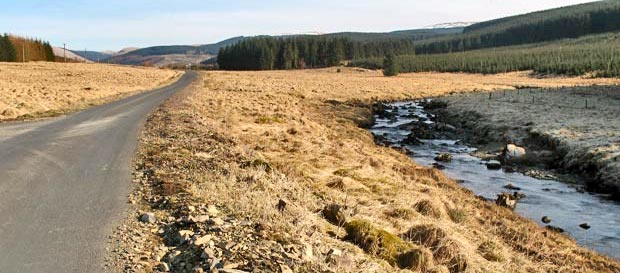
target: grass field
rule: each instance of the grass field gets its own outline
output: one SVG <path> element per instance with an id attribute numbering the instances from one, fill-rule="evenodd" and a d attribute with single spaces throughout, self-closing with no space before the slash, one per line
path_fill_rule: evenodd
<path id="1" fill-rule="evenodd" d="M 31 62 L 29 63 L 0 63 L 0 121 L 51 116 L 69 112 L 110 101 L 121 96 L 125 96 L 137 92 L 152 89 L 170 83 L 179 76 L 179 72 L 149 68 L 138 68 L 97 64 Z"/>
<path id="2" fill-rule="evenodd" d="M 138 169 L 147 175 L 138 206 L 142 209 L 155 207 L 159 219 L 165 219 L 160 228 L 174 227 L 175 218 L 193 216 L 206 204 L 218 206 L 221 219 L 243 219 L 256 229 L 247 234 L 240 228 L 235 229 L 242 240 L 224 236 L 230 229 L 218 233 L 198 226 L 182 227 L 200 235 L 208 234 L 215 243 L 213 247 L 179 247 L 171 268 L 205 266 L 209 263 L 199 258 L 201 251 L 208 248 L 224 261 L 244 270 L 292 270 L 296 272 L 393 272 L 404 269 L 428 272 L 618 272 L 620 264 L 578 246 L 568 237 L 548 231 L 508 210 L 481 200 L 446 177 L 439 171 L 418 166 L 400 151 L 375 145 L 372 135 L 362 127 L 372 124 L 372 102 L 401 100 L 476 90 L 490 90 L 526 86 L 564 86 L 615 83 L 619 80 L 568 78 L 532 79 L 521 73 L 491 75 L 424 73 L 385 78 L 378 72 L 355 69 L 325 69 L 320 70 L 252 72 L 208 72 L 189 90 L 171 100 L 150 117 L 142 138 Z M 158 228 L 141 227 L 141 231 L 151 237 L 142 252 L 160 251 L 168 235 L 157 235 Z M 241 244 L 249 247 L 243 251 L 227 252 L 227 247 Z M 157 267 L 160 261 L 149 260 L 150 266 Z M 337 204 L 344 209 L 334 211 L 332 204 Z M 165 207 L 157 200 L 165 200 Z"/>

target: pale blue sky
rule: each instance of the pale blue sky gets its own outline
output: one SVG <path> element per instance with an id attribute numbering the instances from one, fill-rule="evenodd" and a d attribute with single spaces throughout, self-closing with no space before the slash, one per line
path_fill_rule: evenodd
<path id="1" fill-rule="evenodd" d="M 453 0 L 319 0 L 304 1 L 292 0 L 286 1 L 264 0 L 182 0 L 174 1 L 152 0 L 109 0 L 105 1 L 59 0 L 55 1 L 27 0 L 14 1 L 0 0 L 0 33 L 5 32 L 42 38 L 49 41 L 54 45 L 65 43 L 72 49 L 106 50 L 117 50 L 129 46 L 141 47 L 159 45 L 213 43 L 233 36 L 272 35 L 288 33 L 358 31 L 376 32 L 419 28 L 440 23 L 464 21 L 480 21 L 544 9 L 593 1 L 581 0 Z"/>

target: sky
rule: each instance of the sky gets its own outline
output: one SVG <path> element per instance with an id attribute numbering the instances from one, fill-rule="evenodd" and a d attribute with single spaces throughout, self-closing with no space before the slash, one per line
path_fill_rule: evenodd
<path id="1" fill-rule="evenodd" d="M 275 35 L 313 32 L 324 33 L 350 31 L 377 32 L 421 28 L 441 23 L 456 22 L 476 22 L 540 10 L 593 1 L 575 0 L 356 0 L 310 0 L 306 1 L 292 0 L 285 1 L 265 0 L 117 0 L 95 1 L 71 0 L 44 1 L 38 0 L 0 0 L 0 33 L 4 32 L 48 40 L 56 47 L 66 43 L 68 48 L 76 50 L 119 50 L 126 47 L 143 47 L 159 45 L 198 44 L 214 43 L 234 36 Z"/>

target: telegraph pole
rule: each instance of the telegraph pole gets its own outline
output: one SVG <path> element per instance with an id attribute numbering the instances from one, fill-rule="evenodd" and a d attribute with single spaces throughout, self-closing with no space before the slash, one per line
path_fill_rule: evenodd
<path id="1" fill-rule="evenodd" d="M 25 51 L 25 41 L 22 45 L 22 59 L 24 63 L 26 62 L 25 59 L 25 54 L 26 56 Z"/>
<path id="2" fill-rule="evenodd" d="M 66 43 L 63 43 L 63 55 L 64 61 L 66 64 Z"/>

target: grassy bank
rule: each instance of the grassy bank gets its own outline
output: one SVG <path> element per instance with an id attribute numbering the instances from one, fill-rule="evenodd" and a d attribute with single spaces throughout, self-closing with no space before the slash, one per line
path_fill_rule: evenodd
<path id="1" fill-rule="evenodd" d="M 53 116 L 85 108 L 93 105 L 105 103 L 122 96 L 159 87 L 172 82 L 179 76 L 179 72 L 149 68 L 138 68 L 97 64 L 71 64 L 40 62 L 32 63 L 0 63 L 0 121 Z"/>
<path id="2" fill-rule="evenodd" d="M 524 165 L 536 165 L 578 174 L 586 178 L 590 190 L 620 197 L 620 148 L 617 144 L 620 140 L 620 122 L 617 117 L 620 113 L 620 94 L 615 86 L 609 87 L 586 87 L 498 92 L 490 98 L 488 94 L 474 94 L 442 98 L 449 106 L 440 113 L 447 122 L 463 127 L 470 135 L 464 134 L 462 139 L 472 138 L 467 142 L 474 143 L 497 143 L 484 145 L 503 147 L 506 143 L 513 142 L 518 145 L 526 146 L 533 156 Z M 554 156 L 543 161 L 544 156 L 534 156 L 545 151 L 551 152 Z"/>
<path id="3" fill-rule="evenodd" d="M 492 76 L 453 74 L 410 74 L 388 79 L 375 72 L 344 69 L 340 74 L 333 69 L 306 71 L 236 72 L 208 72 L 187 92 L 172 99 L 149 118 L 141 143 L 136 180 L 139 184 L 131 199 L 135 202 L 135 218 L 145 212 L 154 212 L 158 220 L 150 224 L 138 224 L 132 216 L 134 234 L 142 234 L 144 243 L 128 248 L 135 253 L 122 257 L 119 261 L 138 271 L 171 269 L 177 272 L 188 272 L 194 268 L 226 267 L 249 271 L 304 272 L 390 272 L 402 270 L 437 272 L 611 272 L 620 270 L 618 263 L 579 247 L 567 237 L 545 230 L 508 210 L 479 199 L 436 170 L 420 167 L 399 151 L 375 145 L 372 135 L 360 126 L 369 125 L 372 118 L 371 104 L 376 101 L 401 100 L 473 90 L 490 90 L 508 88 L 516 85 L 557 86 L 592 83 L 596 80 L 570 79 L 533 79 L 517 73 Z"/>

